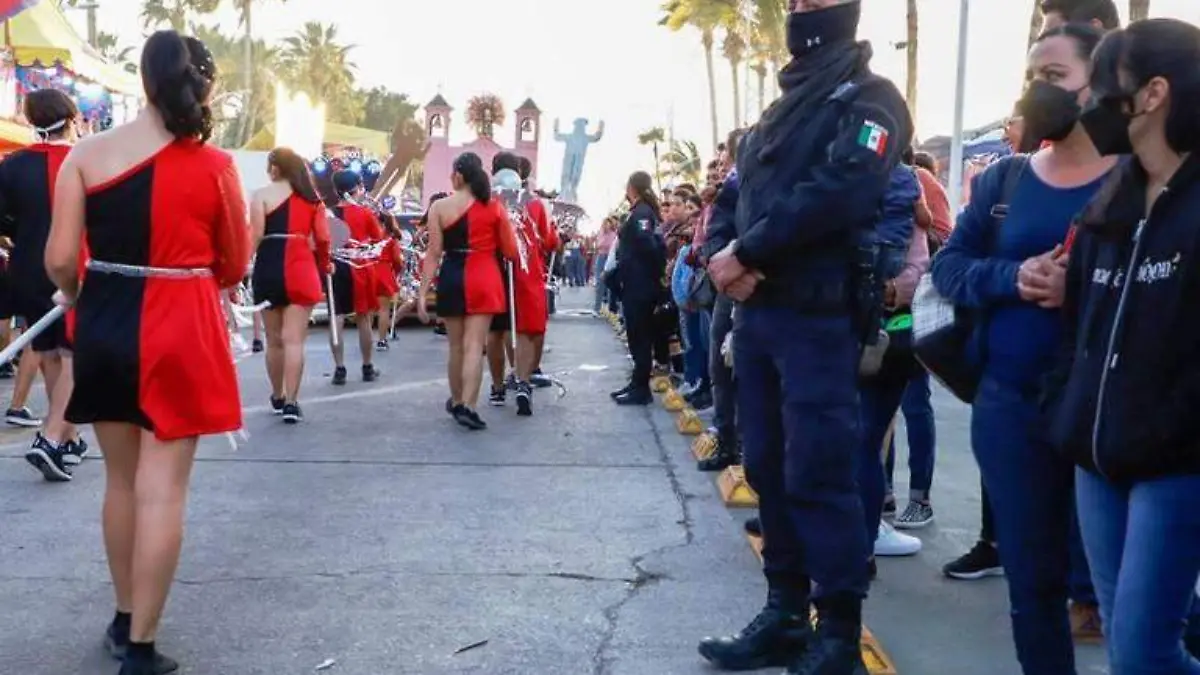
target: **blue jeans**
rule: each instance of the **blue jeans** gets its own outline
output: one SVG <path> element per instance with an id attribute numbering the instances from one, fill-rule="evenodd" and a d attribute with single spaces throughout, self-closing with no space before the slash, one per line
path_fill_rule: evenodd
<path id="1" fill-rule="evenodd" d="M 1071 555 L 1070 544 L 1074 466 L 1045 441 L 1034 392 L 996 381 L 985 374 L 974 403 L 971 425 L 972 444 L 994 513 L 997 545 L 1008 583 L 1013 636 L 1018 659 L 1025 675 L 1075 675 L 1074 651 L 1067 610 Z"/>
<path id="2" fill-rule="evenodd" d="M 877 375 L 862 383 L 859 390 L 862 437 L 856 457 L 859 491 L 864 511 L 866 534 L 872 546 L 878 534 L 887 487 L 887 482 L 882 458 L 883 442 L 899 408 L 909 381 L 908 372 L 899 371 L 886 360 L 883 368 Z"/>
<path id="3" fill-rule="evenodd" d="M 595 282 L 595 293 L 593 311 L 599 313 L 607 297 L 608 292 L 606 286 L 601 279 L 607 258 L 607 254 L 598 253 L 595 260 L 593 275 Z"/>
<path id="4" fill-rule="evenodd" d="M 708 386 L 710 382 L 708 368 L 709 344 L 711 325 L 711 318 L 708 311 L 702 310 L 694 312 L 680 309 L 681 332 L 684 344 L 685 378 L 688 382 L 697 383 L 703 386 Z"/>
<path id="5" fill-rule="evenodd" d="M 866 560 L 869 545 L 863 530 L 863 508 L 856 483 L 855 458 L 847 449 L 857 447 L 860 441 L 857 385 L 859 353 L 858 340 L 850 318 L 806 315 L 780 307 L 741 306 L 735 316 L 734 367 L 737 378 L 737 426 L 743 440 L 744 464 L 748 481 L 760 497 L 759 508 L 764 538 L 764 571 L 771 584 L 781 583 L 806 588 L 810 579 L 825 597 L 865 597 L 868 585 Z"/>
<path id="6" fill-rule="evenodd" d="M 1200 663 L 1187 654 L 1182 643 L 1200 569 L 1200 475 L 1173 476 L 1118 486 L 1093 473 L 1081 469 L 1076 472 L 1077 500 L 1082 532 L 1099 601 L 1112 675 L 1200 675 Z"/>
<path id="7" fill-rule="evenodd" d="M 914 499 L 929 500 L 935 462 L 936 426 L 931 399 L 930 375 L 923 370 L 910 380 L 904 393 L 900 406 L 905 419 L 908 444 L 908 464 L 910 475 L 910 497 Z M 886 465 L 889 493 L 894 482 L 895 445 L 894 437 L 888 451 Z"/>
<path id="8" fill-rule="evenodd" d="M 731 448 L 737 445 L 736 420 L 736 384 L 733 378 L 732 369 L 726 366 L 725 358 L 720 350 L 732 328 L 732 314 L 734 303 L 728 296 L 718 295 L 711 316 L 708 365 L 714 404 L 713 425 L 716 429 L 721 442 Z"/>

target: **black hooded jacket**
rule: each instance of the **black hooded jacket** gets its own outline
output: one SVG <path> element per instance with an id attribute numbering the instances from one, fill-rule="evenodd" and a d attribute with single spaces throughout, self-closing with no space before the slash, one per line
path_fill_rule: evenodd
<path id="1" fill-rule="evenodd" d="M 1081 466 L 1118 483 L 1170 475 L 1200 473 L 1200 157 L 1192 156 L 1181 168 L 1145 218 L 1147 176 L 1136 159 L 1126 160 L 1084 213 L 1071 254 L 1064 307 L 1065 329 L 1062 358 L 1047 387 L 1051 440 Z"/>

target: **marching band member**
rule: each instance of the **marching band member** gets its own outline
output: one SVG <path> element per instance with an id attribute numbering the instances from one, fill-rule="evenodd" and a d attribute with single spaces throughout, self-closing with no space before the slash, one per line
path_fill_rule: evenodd
<path id="1" fill-rule="evenodd" d="M 51 88 L 30 92 L 24 103 L 24 114 L 36 130 L 38 142 L 9 156 L 0 166 L 0 232 L 14 241 L 10 262 L 10 299 L 14 313 L 29 327 L 53 309 L 55 287 L 46 274 L 43 257 L 51 222 L 51 207 L 58 173 L 76 137 L 77 107 L 65 93 Z M 69 481 L 72 477 L 72 467 L 78 465 L 87 452 L 87 444 L 76 437 L 74 428 L 63 419 L 73 382 L 71 360 L 64 321 L 60 320 L 33 339 L 29 351 L 37 354 L 50 403 L 44 433 L 37 433 L 24 458 L 50 481 Z M 38 366 L 30 366 L 24 374 L 31 379 Z"/>
<path id="2" fill-rule="evenodd" d="M 380 286 L 380 304 L 377 323 L 377 337 L 376 350 L 381 352 L 390 350 L 389 333 L 395 320 L 394 315 L 399 311 L 400 288 L 399 279 L 404 269 L 404 260 L 398 239 L 399 229 L 393 215 L 381 212 L 381 221 L 385 234 L 385 243 L 377 265 L 377 273 Z"/>
<path id="3" fill-rule="evenodd" d="M 504 361 L 506 356 L 515 369 L 517 415 L 532 416 L 532 378 L 538 352 L 536 343 L 544 338 L 549 314 L 545 283 L 546 255 L 545 236 L 550 227 L 545 207 L 537 197 L 523 189 L 519 158 L 511 152 L 501 152 L 493 159 L 494 189 L 501 194 L 508 207 L 510 222 L 514 226 L 521 254 L 520 264 L 514 265 L 512 279 L 514 284 L 511 297 L 514 302 L 511 314 L 515 314 L 516 326 L 511 326 L 511 315 L 497 316 L 493 323 L 488 348 L 489 363 L 493 381 L 490 400 L 493 405 L 502 406 L 505 400 Z M 511 347 L 507 332 L 515 329 L 517 336 L 517 354 L 508 354 L 505 346 Z"/>
<path id="4" fill-rule="evenodd" d="M 537 196 L 536 205 L 530 204 L 529 214 L 540 244 L 539 249 L 543 270 L 543 294 L 546 298 L 547 321 L 551 312 L 548 283 L 553 272 L 550 268 L 552 255 L 560 248 L 560 240 L 557 225 L 552 218 L 548 200 L 536 193 L 532 176 L 532 161 L 523 155 L 519 159 L 519 172 L 524 190 Z M 540 333 L 533 335 L 534 354 L 532 374 L 529 381 L 536 387 L 549 387 L 554 383 L 543 374 L 541 367 L 545 344 L 545 327 Z"/>
<path id="5" fill-rule="evenodd" d="M 250 212 L 252 239 L 257 252 L 253 274 L 254 304 L 270 302 L 271 306 L 262 312 L 267 336 L 266 366 L 272 387 L 270 402 L 275 414 L 281 415 L 285 423 L 295 424 L 303 418 L 297 398 L 304 367 L 304 350 L 312 308 L 323 299 L 321 275 L 333 272 L 330 257 L 330 237 L 324 205 L 317 193 L 304 159 L 289 148 L 277 148 L 268 155 L 268 172 L 272 182 L 252 195 Z"/>
<path id="6" fill-rule="evenodd" d="M 469 152 L 458 156 L 453 165 L 452 183 L 455 192 L 429 207 L 427 228 L 429 241 L 423 265 L 418 303 L 419 316 L 426 324 L 429 319 L 426 300 L 435 275 L 437 279 L 437 311 L 447 327 L 450 346 L 447 368 L 451 394 L 445 408 L 460 425 L 472 430 L 482 430 L 487 426 L 476 410 L 481 381 L 483 353 L 492 317 L 505 311 L 505 287 L 498 254 L 511 261 L 518 259 L 518 248 L 513 229 L 501 200 L 493 198 L 490 181 L 478 156 Z"/>
<path id="7" fill-rule="evenodd" d="M 364 382 L 374 382 L 381 374 L 372 361 L 372 324 L 378 317 L 382 292 L 374 260 L 362 255 L 353 261 L 336 260 L 333 280 L 336 311 L 342 316 L 353 313 L 356 317 L 362 361 L 362 377 Z M 371 210 L 355 202 L 363 197 L 365 190 L 361 176 L 354 171 L 342 170 L 333 175 L 333 184 L 341 200 L 333 210 L 335 216 L 348 226 L 351 239 L 359 244 L 368 245 L 383 241 L 384 235 L 382 224 Z M 338 386 L 346 384 L 347 372 L 344 365 L 344 345 L 340 342 L 332 347 L 335 364 L 333 384 Z"/>
<path id="8" fill-rule="evenodd" d="M 107 651 L 124 662 L 119 675 L 155 675 L 176 671 L 178 664 L 156 651 L 155 635 L 180 554 L 187 488 L 199 436 L 234 431 L 243 426 L 238 381 L 221 310 L 219 289 L 232 287 L 244 277 L 250 253 L 245 201 L 236 165 L 228 154 L 206 144 L 214 128 L 209 102 L 217 72 L 212 55 L 199 40 L 163 30 L 146 40 L 140 68 L 148 105 L 134 121 L 80 142 L 62 165 L 54 196 L 53 222 L 45 252 L 45 264 L 63 303 L 74 302 L 75 387 L 65 416 L 75 424 L 92 424 L 102 448 L 107 472 L 103 531 L 116 597 L 116 615 L 105 634 Z M 79 262 L 84 235 L 88 254 L 86 284 L 80 285 Z"/>

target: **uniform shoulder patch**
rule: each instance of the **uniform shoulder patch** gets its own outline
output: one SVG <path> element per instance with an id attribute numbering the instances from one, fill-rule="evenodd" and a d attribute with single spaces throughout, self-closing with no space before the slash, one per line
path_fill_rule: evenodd
<path id="1" fill-rule="evenodd" d="M 884 126 L 870 119 L 865 119 L 858 132 L 857 144 L 870 150 L 881 156 L 887 155 L 886 154 L 889 143 L 889 133 Z"/>

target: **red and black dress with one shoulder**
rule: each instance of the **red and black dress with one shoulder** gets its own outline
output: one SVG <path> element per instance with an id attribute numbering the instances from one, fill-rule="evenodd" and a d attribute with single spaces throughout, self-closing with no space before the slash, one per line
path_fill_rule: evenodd
<path id="1" fill-rule="evenodd" d="M 443 229 L 443 256 L 437 279 L 437 315 L 443 317 L 460 317 L 470 315 L 495 315 L 506 311 L 507 302 L 499 254 L 510 259 L 517 258 L 516 243 L 503 206 L 497 199 L 485 203 L 476 201 L 452 224 Z"/>
<path id="2" fill-rule="evenodd" d="M 258 246 L 252 277 L 254 303 L 270 302 L 272 307 L 279 308 L 292 304 L 308 307 L 318 304 L 323 298 L 321 272 L 327 269 L 330 258 L 330 237 L 325 208 L 321 202 L 310 202 L 294 192 L 266 216 L 263 238 Z"/>
<path id="3" fill-rule="evenodd" d="M 229 154 L 192 140 L 178 140 L 108 182 L 89 187 L 86 198 L 85 231 L 89 255 L 86 277 L 76 303 L 74 389 L 66 417 L 75 424 L 106 422 L 130 423 L 151 431 L 160 440 L 167 441 L 236 430 L 242 426 L 240 395 L 219 290 L 241 281 L 250 255 L 244 196 L 236 168 Z"/>

